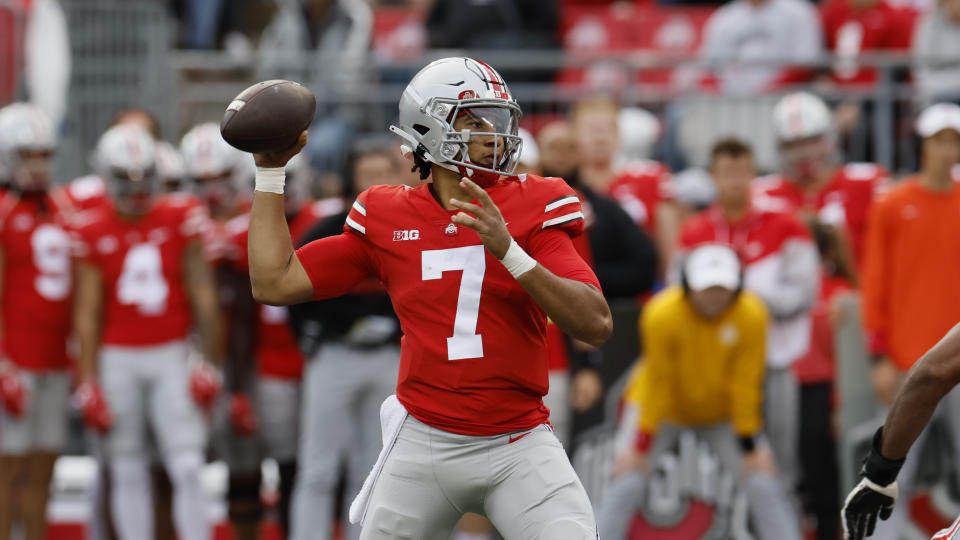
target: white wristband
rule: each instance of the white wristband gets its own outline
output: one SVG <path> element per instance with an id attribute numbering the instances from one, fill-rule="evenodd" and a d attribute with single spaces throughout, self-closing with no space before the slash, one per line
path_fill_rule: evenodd
<path id="1" fill-rule="evenodd" d="M 501 261 L 508 271 L 514 278 L 518 278 L 523 274 L 532 269 L 537 265 L 537 261 L 528 255 L 513 238 L 508 249 Z"/>
<path id="2" fill-rule="evenodd" d="M 271 168 L 263 167 L 256 167 L 255 190 L 258 191 L 279 194 L 283 194 L 285 182 L 285 167 L 279 167 Z"/>

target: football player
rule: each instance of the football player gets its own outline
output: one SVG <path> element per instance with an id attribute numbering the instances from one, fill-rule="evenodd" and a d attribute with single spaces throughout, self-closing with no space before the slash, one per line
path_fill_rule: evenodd
<path id="1" fill-rule="evenodd" d="M 868 212 L 876 192 L 890 184 L 890 175 L 883 167 L 868 163 L 841 164 L 837 147 L 833 117 L 827 105 L 818 97 L 805 91 L 784 96 L 774 108 L 773 121 L 780 149 L 782 175 L 772 175 L 757 180 L 753 187 L 753 200 L 758 207 L 772 211 L 800 212 L 837 228 L 844 238 L 856 262 L 860 263 Z"/>
<path id="2" fill-rule="evenodd" d="M 71 269 L 67 228 L 71 202 L 60 192 L 51 190 L 50 181 L 56 140 L 52 123 L 40 109 L 27 103 L 15 103 L 0 109 L 0 160 L 11 175 L 10 189 L 0 195 L 0 380 L 0 538 L 10 538 L 15 507 L 19 507 L 27 540 L 45 539 L 47 493 L 56 459 L 66 441 L 67 431 L 67 407 L 71 381 L 66 343 L 70 330 Z M 21 495 L 18 505 L 14 496 L 18 491 Z"/>
<path id="3" fill-rule="evenodd" d="M 111 471 L 110 507 L 116 531 L 121 540 L 149 538 L 153 529 L 146 430 L 151 428 L 174 488 L 173 513 L 178 536 L 185 540 L 202 540 L 210 536 L 200 478 L 206 434 L 202 408 L 209 407 L 217 393 L 217 377 L 209 362 L 219 363 L 219 315 L 212 273 L 205 259 L 199 236 L 210 226 L 205 208 L 189 195 L 160 196 L 155 166 L 153 139 L 138 126 L 118 125 L 108 130 L 99 140 L 93 161 L 109 193 L 109 204 L 79 216 L 74 233 L 76 280 L 74 328 L 80 347 L 80 375 L 79 401 L 86 424 L 105 434 L 106 457 Z M 197 329 L 206 361 L 189 366 L 187 336 L 193 326 Z"/>
<path id="4" fill-rule="evenodd" d="M 379 185 L 360 194 L 346 219 L 344 231 L 294 251 L 283 212 L 283 164 L 306 143 L 306 132 L 291 149 L 255 156 L 258 166 L 249 237 L 251 278 L 254 297 L 265 303 L 282 304 L 340 296 L 371 275 L 381 278 L 397 312 L 403 333 L 397 396 L 388 398 L 381 408 L 385 444 L 376 466 L 351 508 L 351 521 L 362 521 L 361 538 L 447 539 L 463 512 L 482 512 L 506 538 L 596 539 L 598 530 L 588 496 L 547 422 L 549 411 L 541 402 L 547 390 L 547 361 L 544 340 L 547 315 L 570 336 L 597 346 L 612 332 L 612 319 L 594 273 L 574 249 L 571 237 L 582 233 L 583 215 L 576 193 L 563 182 L 529 175 L 513 176 L 520 150 L 518 123 L 521 112 L 503 79 L 487 64 L 468 58 L 445 58 L 429 64 L 416 75 L 401 96 L 398 125 L 390 129 L 402 138 L 427 183 L 416 188 Z"/>
<path id="5" fill-rule="evenodd" d="M 915 364 L 897 393 L 884 425 L 875 432 L 871 447 L 860 471 L 861 481 L 847 496 L 842 513 L 845 540 L 860 540 L 874 534 L 878 519 L 887 520 L 893 514 L 899 495 L 897 477 L 909 458 L 915 462 L 928 435 L 927 425 L 934 416 L 942 417 L 950 414 L 949 394 L 960 384 L 960 325 L 956 325 L 934 346 L 925 353 Z M 934 534 L 933 540 L 960 540 L 960 517 L 952 525 Z M 916 462 L 906 466 L 915 469 Z"/>

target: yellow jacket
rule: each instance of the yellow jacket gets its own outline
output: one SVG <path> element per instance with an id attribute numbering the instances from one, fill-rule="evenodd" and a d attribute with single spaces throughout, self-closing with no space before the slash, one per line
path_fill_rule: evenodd
<path id="1" fill-rule="evenodd" d="M 643 348 L 644 367 L 640 375 L 626 393 L 640 396 L 640 430 L 654 435 L 662 422 L 691 426 L 731 422 L 737 434 L 742 437 L 753 436 L 762 429 L 761 405 L 765 362 L 765 342 L 769 316 L 761 300 L 745 290 L 724 314 L 714 320 L 706 320 L 696 314 L 680 287 L 671 287 L 658 294 L 647 303 L 640 318 L 640 331 Z"/>

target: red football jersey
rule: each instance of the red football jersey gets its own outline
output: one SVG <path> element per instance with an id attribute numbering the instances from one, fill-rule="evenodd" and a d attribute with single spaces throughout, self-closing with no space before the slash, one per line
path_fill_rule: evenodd
<path id="1" fill-rule="evenodd" d="M 405 186 L 376 186 L 359 195 L 347 219 L 344 234 L 315 241 L 300 249 L 297 254 L 313 283 L 317 300 L 344 294 L 369 275 L 378 276 L 384 284 L 396 310 L 403 332 L 397 396 L 412 416 L 439 429 L 467 435 L 492 435 L 528 429 L 547 421 L 549 414 L 541 399 L 548 389 L 545 314 L 500 262 L 487 252 L 475 231 L 452 223 L 453 211 L 445 210 L 433 197 L 430 183 L 413 189 Z M 583 232 L 583 216 L 576 193 L 561 180 L 522 175 L 502 180 L 486 190 L 503 215 L 510 233 L 524 250 L 554 274 L 600 287 L 596 277 L 574 248 L 571 238 Z"/>
<path id="2" fill-rule="evenodd" d="M 70 332 L 72 279 L 69 234 L 68 230 L 69 208 L 64 208 L 63 200 L 53 196 L 21 198 L 13 193 L 7 192 L 0 195 L 0 245 L 3 251 L 2 307 L 3 311 L 3 341 L 8 357 L 18 366 L 32 371 L 59 370 L 69 366 L 66 343 Z"/>
<path id="3" fill-rule="evenodd" d="M 266 376 L 287 379 L 299 379 L 302 375 L 304 359 L 289 323 L 287 308 L 282 306 L 272 306 L 260 304 L 258 308 L 255 347 L 255 355 L 258 373 Z M 296 245 L 313 225 L 328 215 L 342 211 L 344 205 L 340 199 L 327 199 L 306 204 L 289 224 L 292 239 Z M 243 272 L 249 272 L 247 243 L 249 220 L 249 213 L 234 219 L 227 223 L 226 228 L 230 235 L 231 251 L 235 266 Z"/>
<path id="4" fill-rule="evenodd" d="M 665 165 L 656 161 L 645 160 L 632 162 L 626 166 L 608 188 L 608 195 L 618 202 L 623 209 L 650 235 L 654 233 L 656 226 L 656 210 L 658 205 L 662 200 L 669 199 L 667 188 L 671 175 L 669 168 Z"/>
<path id="5" fill-rule="evenodd" d="M 189 195 L 176 194 L 159 197 L 151 210 L 138 221 L 122 220 L 110 205 L 96 209 L 77 218 L 73 255 L 80 260 L 94 265 L 102 272 L 104 297 L 102 342 L 106 345 L 129 346 L 147 346 L 186 338 L 191 325 L 191 312 L 185 288 L 184 254 L 191 242 L 198 241 L 210 225 L 205 207 L 195 198 Z"/>
<path id="6" fill-rule="evenodd" d="M 795 183 L 782 176 L 774 175 L 758 179 L 753 185 L 753 204 L 759 209 L 777 212 L 808 212 L 815 215 L 819 221 L 833 225 L 846 231 L 855 262 L 861 261 L 867 218 L 871 204 L 879 190 L 886 189 L 890 183 L 890 174 L 884 167 L 868 163 L 852 163 L 839 168 L 829 183 L 817 193 L 805 193 L 798 188 Z"/>
<path id="7" fill-rule="evenodd" d="M 833 66 L 832 77 L 835 83 L 846 85 L 860 85 L 876 83 L 877 73 L 875 69 L 862 67 L 859 57 L 864 53 L 880 51 L 906 51 L 910 49 L 916 14 L 912 9 L 896 7 L 883 0 L 867 8 L 857 8 L 851 0 L 831 0 L 820 7 L 827 47 L 837 58 Z"/>

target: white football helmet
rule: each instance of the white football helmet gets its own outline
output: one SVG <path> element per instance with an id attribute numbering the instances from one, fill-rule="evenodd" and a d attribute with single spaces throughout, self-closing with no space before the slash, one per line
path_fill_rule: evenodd
<path id="1" fill-rule="evenodd" d="M 775 106 L 773 112 L 774 131 L 778 139 L 783 172 L 790 180 L 803 184 L 808 183 L 829 172 L 838 159 L 832 113 L 825 103 L 819 97 L 807 92 L 797 92 L 783 97 Z"/>
<path id="2" fill-rule="evenodd" d="M 171 144 L 165 141 L 157 141 L 155 149 L 155 158 L 158 177 L 164 185 L 164 190 L 169 191 L 178 191 L 183 184 L 186 176 L 184 162 L 178 150 Z"/>
<path id="3" fill-rule="evenodd" d="M 19 102 L 0 108 L 0 176 L 8 176 L 19 189 L 44 189 L 49 181 L 52 154 L 56 147 L 56 137 L 53 123 L 41 109 L 29 103 Z M 51 154 L 45 158 L 35 159 L 31 158 L 29 164 L 21 159 L 21 152 L 35 152 Z"/>
<path id="4" fill-rule="evenodd" d="M 832 113 L 822 99 L 808 92 L 796 92 L 785 96 L 774 106 L 773 117 L 775 132 L 780 142 L 790 141 L 830 134 L 833 128 L 833 122 Z"/>
<path id="5" fill-rule="evenodd" d="M 307 200 L 311 198 L 313 186 L 317 175 L 316 171 L 305 158 L 302 153 L 298 153 L 289 160 L 285 167 L 286 178 L 284 191 L 285 195 L 284 203 L 289 205 L 291 210 L 295 210 L 300 205 Z"/>
<path id="6" fill-rule="evenodd" d="M 238 194 L 248 192 L 255 173 L 252 159 L 243 152 L 231 146 L 224 140 L 216 123 L 209 122 L 197 125 L 185 134 L 181 142 L 180 151 L 184 161 L 186 174 L 192 190 L 205 202 L 213 215 L 229 211 L 236 203 Z"/>
<path id="7" fill-rule="evenodd" d="M 644 109 L 636 107 L 622 108 L 618 116 L 619 148 L 617 158 L 618 163 L 622 166 L 634 161 L 651 159 L 654 147 L 660 137 L 661 131 L 660 123 L 655 115 Z"/>
<path id="8" fill-rule="evenodd" d="M 92 160 L 95 172 L 104 180 L 106 188 L 118 210 L 127 213 L 142 213 L 149 207 L 153 194 L 157 192 L 159 187 L 156 166 L 156 146 L 153 137 L 140 126 L 133 124 L 119 124 L 108 129 L 100 138 L 96 146 Z"/>
<path id="9" fill-rule="evenodd" d="M 405 140 L 402 148 L 405 153 L 411 152 L 425 160 L 468 177 L 482 185 L 492 184 L 502 175 L 513 175 L 518 164 L 522 142 L 518 134 L 519 120 L 522 114 L 519 106 L 500 75 L 487 64 L 470 58 L 452 57 L 432 62 L 415 75 L 404 91 L 399 104 L 399 126 L 391 126 L 390 130 Z M 492 154 L 480 164 L 470 159 L 469 150 L 471 142 L 488 144 L 492 141 Z M 462 115 L 475 120 L 476 129 L 456 130 L 453 125 Z"/>

